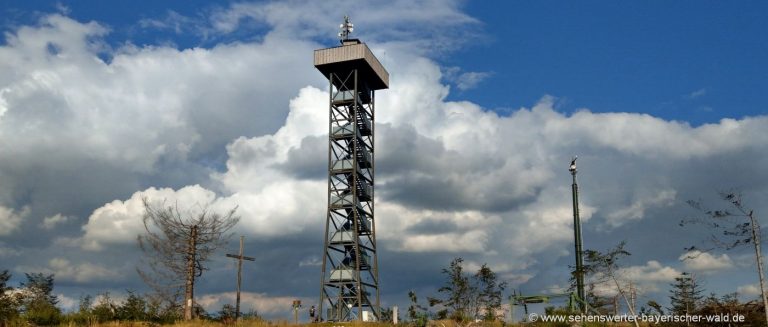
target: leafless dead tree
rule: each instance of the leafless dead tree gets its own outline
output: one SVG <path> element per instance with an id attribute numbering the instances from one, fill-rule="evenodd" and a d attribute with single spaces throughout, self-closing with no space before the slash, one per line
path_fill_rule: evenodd
<path id="1" fill-rule="evenodd" d="M 635 307 L 628 297 L 627 290 L 621 284 L 617 275 L 620 268 L 618 264 L 618 260 L 632 254 L 624 249 L 627 242 L 623 241 L 614 248 L 604 253 L 599 251 L 589 249 L 584 251 L 585 261 L 584 271 L 592 276 L 598 284 L 603 284 L 612 282 L 615 286 L 619 296 L 624 299 L 630 315 L 636 316 Z M 634 326 L 639 327 L 638 321 L 634 320 Z M 614 306 L 615 311 L 618 307 L 618 301 Z M 629 288 L 632 289 L 631 282 Z"/>
<path id="2" fill-rule="evenodd" d="M 690 253 L 694 253 L 693 257 L 689 256 L 685 259 L 690 259 L 700 254 L 718 249 L 729 250 L 741 246 L 753 244 L 757 269 L 765 317 L 768 323 L 768 293 L 766 286 L 761 245 L 761 229 L 755 213 L 743 203 L 741 192 L 732 190 L 719 193 L 721 199 L 729 203 L 731 208 L 716 210 L 705 208 L 701 201 L 688 201 L 689 205 L 704 214 L 704 218 L 698 217 L 685 219 L 680 223 L 681 227 L 691 223 L 702 224 L 718 232 L 711 235 L 710 241 L 715 246 L 705 249 L 700 249 L 693 246 L 685 249 Z"/>
<path id="3" fill-rule="evenodd" d="M 214 251 L 223 245 L 233 235 L 227 232 L 239 221 L 239 217 L 235 215 L 236 207 L 223 214 L 211 212 L 206 205 L 184 213 L 179 209 L 178 205 L 154 204 L 144 197 L 143 202 L 145 210 L 143 221 L 146 234 L 138 236 L 138 245 L 146 256 L 137 271 L 143 280 L 151 287 L 169 304 L 178 308 L 182 290 L 184 291 L 184 320 L 192 319 L 194 304 L 194 290 L 195 278 L 201 276 L 203 271 L 207 269 L 205 265 Z"/>

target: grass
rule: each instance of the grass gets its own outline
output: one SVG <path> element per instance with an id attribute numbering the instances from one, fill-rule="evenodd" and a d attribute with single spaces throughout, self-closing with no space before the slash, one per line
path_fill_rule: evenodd
<path id="1" fill-rule="evenodd" d="M 336 323 L 294 324 L 284 320 L 275 321 L 255 320 L 243 320 L 239 322 L 226 324 L 221 322 L 206 320 L 197 320 L 186 322 L 183 321 L 172 324 L 161 325 L 156 323 L 142 322 L 115 321 L 95 324 L 80 324 L 73 322 L 62 323 L 57 326 L 61 327 L 75 327 L 79 326 L 98 327 L 159 327 L 163 326 L 176 327 L 290 327 L 396 327 L 414 327 L 414 324 L 402 323 L 395 325 L 388 323 L 355 322 L 345 323 Z M 437 321 L 429 321 L 425 327 L 515 327 L 519 326 L 532 327 L 550 327 L 571 326 L 566 323 L 541 323 L 543 322 L 522 324 L 518 323 L 491 322 L 473 323 L 457 323 L 451 320 L 439 320 Z M 634 325 L 627 323 L 589 323 L 579 326 L 592 327 L 602 326 L 623 327 L 634 327 Z M 5 325 L 9 327 L 28 327 L 34 325 L 26 323 L 17 323 Z M 650 327 L 650 325 L 642 323 L 641 327 Z"/>
<path id="2" fill-rule="evenodd" d="M 347 323 L 327 323 L 305 324 L 294 324 L 283 320 L 279 321 L 251 320 L 244 320 L 234 323 L 224 323 L 215 321 L 203 320 L 195 320 L 187 322 L 179 322 L 172 324 L 163 325 L 147 322 L 124 322 L 116 321 L 86 325 L 90 327 L 151 327 L 159 326 L 180 327 L 211 327 L 222 326 L 245 327 L 324 327 L 391 327 L 395 325 L 384 323 L 363 323 L 359 322 Z M 62 327 L 71 327 L 82 326 L 73 322 L 59 324 Z M 445 325 L 445 327 L 455 327 L 453 326 Z M 403 323 L 399 326 L 405 326 Z"/>
<path id="3" fill-rule="evenodd" d="M 172 324 L 162 325 L 146 322 L 120 322 L 116 321 L 89 325 L 89 327 L 153 327 L 157 326 L 182 327 L 210 327 L 223 326 L 246 327 L 392 327 L 396 326 L 390 323 L 360 322 L 336 323 L 327 322 L 325 323 L 305 324 L 294 324 L 283 320 L 277 321 L 253 320 L 245 320 L 235 323 L 226 324 L 221 322 L 204 320 L 196 320 L 187 322 L 179 322 Z M 450 320 L 442 321 L 430 321 L 427 327 L 468 327 Z M 501 327 L 505 325 L 499 322 L 498 323 L 480 324 L 472 324 L 471 327 Z M 79 325 L 75 323 L 64 323 L 58 326 L 65 327 L 74 327 Z M 401 327 L 412 326 L 406 323 L 396 325 Z M 512 326 L 508 324 L 505 326 Z"/>

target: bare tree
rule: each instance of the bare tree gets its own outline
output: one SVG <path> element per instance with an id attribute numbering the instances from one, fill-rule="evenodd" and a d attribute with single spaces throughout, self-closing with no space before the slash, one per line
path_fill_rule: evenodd
<path id="1" fill-rule="evenodd" d="M 753 244 L 757 269 L 766 322 L 768 322 L 768 299 L 766 291 L 763 262 L 763 257 L 761 251 L 761 230 L 754 211 L 744 205 L 741 192 L 732 190 L 725 192 L 719 192 L 720 198 L 730 204 L 730 209 L 714 210 L 708 209 L 699 201 L 687 201 L 690 206 L 703 213 L 704 217 L 689 218 L 681 221 L 680 226 L 691 223 L 702 224 L 719 232 L 711 234 L 710 241 L 714 247 L 703 249 L 699 249 L 694 246 L 685 249 L 694 255 L 687 257 L 692 258 L 698 255 L 718 249 L 729 250 L 741 246 Z"/>
<path id="2" fill-rule="evenodd" d="M 194 286 L 196 277 L 200 277 L 206 268 L 205 264 L 216 249 L 222 246 L 233 235 L 226 233 L 240 220 L 235 214 L 237 206 L 224 214 L 210 212 L 207 206 L 201 207 L 195 212 L 182 213 L 177 205 L 167 207 L 164 202 L 158 205 L 151 202 L 145 197 L 143 203 L 145 210 L 143 221 L 146 233 L 138 236 L 138 243 L 145 255 L 145 269 L 137 268 L 137 271 L 144 281 L 173 306 L 177 306 L 183 288 L 184 292 L 184 320 L 192 319 L 194 304 Z"/>
<path id="3" fill-rule="evenodd" d="M 618 277 L 616 273 L 619 269 L 618 260 L 623 257 L 632 255 L 623 248 L 627 242 L 623 241 L 614 248 L 604 253 L 594 250 L 588 250 L 584 251 L 585 259 L 584 271 L 594 276 L 599 284 L 612 282 L 615 286 L 618 293 L 624 300 L 631 315 L 635 316 L 636 314 L 634 307 L 627 297 L 627 293 L 621 285 Z M 639 327 L 638 321 L 634 321 L 635 326 Z"/>

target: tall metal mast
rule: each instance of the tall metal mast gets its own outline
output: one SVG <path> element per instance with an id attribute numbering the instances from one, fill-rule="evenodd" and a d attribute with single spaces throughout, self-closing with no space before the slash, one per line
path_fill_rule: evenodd
<path id="1" fill-rule="evenodd" d="M 572 188 L 574 232 L 575 250 L 575 261 L 576 267 L 575 272 L 575 276 L 577 287 L 577 295 L 579 299 L 579 308 L 582 313 L 586 313 L 586 301 L 584 287 L 583 251 L 581 225 L 579 214 L 578 199 L 578 186 L 576 177 L 577 173 L 577 169 L 576 165 L 577 155 L 572 160 L 569 169 L 573 178 Z"/>
<path id="2" fill-rule="evenodd" d="M 374 178 L 375 174 L 374 149 L 374 91 L 388 88 L 389 77 L 388 73 L 366 45 L 358 40 L 349 38 L 353 26 L 346 15 L 339 34 L 342 45 L 338 47 L 314 50 L 314 66 L 329 79 L 329 123 L 327 211 L 320 292 L 319 315 L 329 321 L 373 320 L 380 318 L 380 296 L 374 214 Z"/>

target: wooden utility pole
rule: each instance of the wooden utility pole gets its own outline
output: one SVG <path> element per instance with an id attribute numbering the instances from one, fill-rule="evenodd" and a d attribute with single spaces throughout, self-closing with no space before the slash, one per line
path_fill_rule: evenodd
<path id="1" fill-rule="evenodd" d="M 242 266 L 243 260 L 255 261 L 255 258 L 243 256 L 244 248 L 244 236 L 240 236 L 240 240 L 239 255 L 230 254 L 226 254 L 227 257 L 234 258 L 238 260 L 237 282 L 236 295 L 236 307 L 235 320 L 237 321 L 240 316 L 241 282 L 242 278 L 241 277 Z"/>
<path id="2" fill-rule="evenodd" d="M 630 298 L 630 302 L 629 309 L 632 312 L 637 312 L 636 309 L 637 294 L 636 289 L 631 280 L 629 283 Z"/>
<path id="3" fill-rule="evenodd" d="M 753 210 L 750 210 L 747 216 L 750 220 L 751 234 L 752 239 L 755 250 L 756 258 L 756 264 L 758 269 L 759 279 L 759 283 L 761 291 L 761 299 L 763 303 L 766 322 L 768 325 L 768 297 L 766 297 L 766 290 L 764 270 L 763 263 L 763 257 L 761 251 L 761 240 L 760 227 L 758 222 L 754 214 Z"/>
<path id="4" fill-rule="evenodd" d="M 191 228 L 190 236 L 187 253 L 187 272 L 185 296 L 184 320 L 190 320 L 193 318 L 194 294 L 194 282 L 196 270 L 196 252 L 197 230 L 198 226 L 194 224 Z"/>

